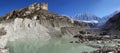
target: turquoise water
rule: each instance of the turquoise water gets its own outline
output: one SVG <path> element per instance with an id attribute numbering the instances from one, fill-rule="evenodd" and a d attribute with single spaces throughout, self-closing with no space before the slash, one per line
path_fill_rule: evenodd
<path id="1" fill-rule="evenodd" d="M 97 50 L 91 47 L 85 46 L 85 44 L 70 43 L 69 44 L 69 40 L 59 39 L 52 39 L 48 41 L 33 40 L 26 40 L 22 39 L 24 40 L 17 40 L 13 42 L 9 42 L 7 46 L 9 48 L 9 52 L 12 53 L 82 53 L 84 51 L 88 51 L 89 52 L 95 50 Z"/>

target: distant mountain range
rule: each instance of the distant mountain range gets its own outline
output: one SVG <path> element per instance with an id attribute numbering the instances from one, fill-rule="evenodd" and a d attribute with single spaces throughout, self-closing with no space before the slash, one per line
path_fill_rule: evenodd
<path id="1" fill-rule="evenodd" d="M 120 12 L 120 11 L 116 11 L 111 14 L 106 16 L 105 16 L 101 18 L 96 16 L 89 13 L 82 13 L 78 14 L 71 18 L 78 21 L 87 23 L 91 28 L 94 28 L 101 27 L 113 16 Z"/>
<path id="2" fill-rule="evenodd" d="M 86 13 L 80 13 L 82 14 L 78 14 L 73 17 L 73 19 L 74 19 L 78 21 L 89 23 L 99 23 L 100 19 L 100 18 L 94 15 Z"/>

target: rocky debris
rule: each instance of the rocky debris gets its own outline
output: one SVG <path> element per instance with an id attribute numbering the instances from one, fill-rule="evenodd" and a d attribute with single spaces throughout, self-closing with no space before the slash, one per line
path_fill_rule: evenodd
<path id="1" fill-rule="evenodd" d="M 79 34 L 72 37 L 79 39 L 77 40 L 80 42 L 85 42 L 98 40 L 98 43 L 100 43 L 99 41 L 100 39 L 102 44 L 103 43 L 109 42 L 107 41 L 112 39 L 109 35 L 101 36 L 100 35 L 96 36 L 83 34 Z"/>
<path id="2" fill-rule="evenodd" d="M 94 48 L 97 48 L 98 50 L 90 52 L 91 53 L 120 53 L 120 45 L 110 46 L 104 46 L 94 45 L 90 44 L 92 45 L 87 45 Z M 85 51 L 82 53 L 90 53 L 86 51 Z"/>
<path id="3" fill-rule="evenodd" d="M 117 46 L 104 46 L 98 50 L 96 51 L 90 52 L 93 53 L 120 53 L 120 45 L 115 45 Z"/>
<path id="4" fill-rule="evenodd" d="M 100 50 L 101 46 L 97 45 L 89 44 L 86 46 L 89 46 L 95 48 L 99 48 Z"/>
<path id="5" fill-rule="evenodd" d="M 84 53 L 89 53 L 85 51 L 86 52 L 81 52 Z"/>
<path id="6" fill-rule="evenodd" d="M 63 35 L 68 34 L 69 34 L 70 37 L 70 33 L 71 34 L 73 38 L 73 35 L 75 35 L 79 33 L 79 30 L 81 30 L 82 25 L 81 27 L 61 27 L 61 32 Z"/>
<path id="7" fill-rule="evenodd" d="M 99 28 L 88 28 L 83 30 L 81 30 L 90 34 L 94 34 L 98 35 L 102 32 L 104 32 Z"/>

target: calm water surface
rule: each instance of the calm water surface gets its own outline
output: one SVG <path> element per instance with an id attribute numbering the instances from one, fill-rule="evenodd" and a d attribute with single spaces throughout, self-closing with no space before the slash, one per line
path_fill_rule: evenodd
<path id="1" fill-rule="evenodd" d="M 84 44 L 70 43 L 69 44 L 69 40 L 61 39 L 52 39 L 48 41 L 44 41 L 36 40 L 37 39 L 33 40 L 27 40 L 23 39 L 21 40 L 17 40 L 13 42 L 9 42 L 7 46 L 9 49 L 10 53 L 80 53 L 84 51 L 88 51 L 89 52 L 97 49 L 90 47 L 89 47 Z"/>

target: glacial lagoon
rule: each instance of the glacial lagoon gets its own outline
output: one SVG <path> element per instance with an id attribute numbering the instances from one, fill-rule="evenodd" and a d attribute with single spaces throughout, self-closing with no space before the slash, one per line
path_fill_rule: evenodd
<path id="1" fill-rule="evenodd" d="M 31 40 L 22 39 L 20 40 L 13 41 L 8 43 L 7 46 L 9 48 L 9 52 L 12 53 L 81 53 L 85 51 L 86 51 L 90 52 L 98 49 L 90 47 L 89 47 L 84 44 L 80 43 L 79 44 L 77 43 L 70 43 L 70 41 L 69 40 L 61 39 L 52 39 L 48 41 L 44 41 L 36 40 L 37 39 Z"/>

